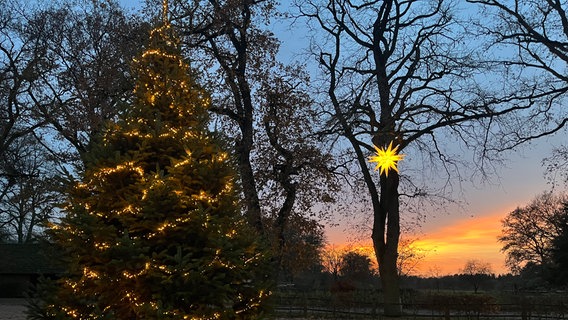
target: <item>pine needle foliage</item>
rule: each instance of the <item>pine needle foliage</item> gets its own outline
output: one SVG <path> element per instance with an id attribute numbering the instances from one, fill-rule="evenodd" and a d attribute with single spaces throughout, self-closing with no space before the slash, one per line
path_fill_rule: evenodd
<path id="1" fill-rule="evenodd" d="M 208 109 L 210 101 L 209 95 L 192 80 L 189 67 L 181 57 L 178 40 L 168 22 L 152 31 L 148 48 L 134 63 L 137 79 L 134 102 L 119 121 L 109 126 L 90 152 L 82 180 L 71 188 L 65 208 L 66 216 L 51 228 L 50 236 L 65 258 L 67 273 L 54 284 L 39 287 L 39 301 L 36 305 L 36 317 L 56 319 L 250 319 L 258 316 L 268 295 L 265 278 L 267 258 L 255 232 L 242 219 L 235 190 L 235 175 L 229 156 L 208 130 Z"/>

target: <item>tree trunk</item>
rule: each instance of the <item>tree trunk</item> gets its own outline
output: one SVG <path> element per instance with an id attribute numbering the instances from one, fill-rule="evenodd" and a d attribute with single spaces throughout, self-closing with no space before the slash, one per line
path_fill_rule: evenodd
<path id="1" fill-rule="evenodd" d="M 287 181 L 281 181 L 286 191 L 286 197 L 284 202 L 278 213 L 275 223 L 275 230 L 278 234 L 277 270 L 277 280 L 280 275 L 280 271 L 282 271 L 283 267 L 283 260 L 284 250 L 286 245 L 287 240 L 285 235 L 286 227 L 290 219 L 291 214 L 296 197 L 296 187 L 292 184 Z"/>
<path id="2" fill-rule="evenodd" d="M 394 257 L 390 254 L 385 254 L 382 258 L 382 262 L 379 263 L 379 269 L 384 298 L 384 315 L 398 317 L 402 315 L 402 308 L 400 296 L 400 290 L 398 272 L 396 265 L 396 256 Z"/>
<path id="3" fill-rule="evenodd" d="M 261 234 L 263 234 L 262 214 L 258 192 L 250 155 L 254 145 L 254 116 L 255 109 L 251 97 L 251 92 L 246 73 L 248 60 L 247 59 L 248 38 L 246 32 L 240 32 L 240 38 L 230 32 L 229 36 L 238 54 L 237 56 L 236 81 L 234 85 L 238 88 L 238 92 L 234 92 L 234 99 L 240 99 L 240 108 L 238 108 L 239 118 L 239 125 L 242 137 L 238 143 L 237 148 L 239 155 L 239 166 L 242 184 L 249 223 Z M 250 14 L 249 7 L 245 5 L 244 10 L 247 22 L 250 18 Z"/>
<path id="4" fill-rule="evenodd" d="M 400 297 L 400 289 L 397 265 L 399 236 L 400 234 L 399 198 L 398 191 L 399 177 L 397 173 L 393 171 L 387 176 L 381 174 L 380 181 L 381 190 L 380 199 L 380 204 L 378 208 L 374 208 L 374 222 L 372 238 L 379 267 L 379 273 L 381 281 L 384 298 L 384 315 L 389 316 L 398 317 L 402 315 L 402 307 Z"/>
<path id="5" fill-rule="evenodd" d="M 252 135 L 247 139 L 244 138 L 237 143 L 237 151 L 238 155 L 239 171 L 244 197 L 244 203 L 246 207 L 246 216 L 250 225 L 254 227 L 256 231 L 262 234 L 263 230 L 262 220 L 260 204 L 255 180 L 250 158 L 250 152 L 252 148 Z"/>

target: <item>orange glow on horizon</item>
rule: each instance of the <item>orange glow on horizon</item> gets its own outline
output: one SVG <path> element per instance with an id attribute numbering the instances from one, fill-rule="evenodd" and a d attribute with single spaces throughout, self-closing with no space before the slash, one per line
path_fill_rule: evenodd
<path id="1" fill-rule="evenodd" d="M 501 221 L 510 210 L 495 210 L 499 213 L 491 214 L 464 219 L 438 228 L 417 236 L 409 235 L 413 238 L 418 238 L 411 245 L 425 254 L 425 258 L 421 259 L 412 275 L 427 276 L 439 276 L 455 274 L 459 273 L 467 261 L 475 259 L 490 263 L 494 274 L 505 274 L 509 272 L 505 265 L 505 254 L 501 251 L 502 245 L 496 240 L 501 232 Z M 365 253 L 374 258 L 373 246 L 369 243 L 361 245 L 334 245 L 343 250 L 353 249 L 358 252 Z"/>
<path id="2" fill-rule="evenodd" d="M 445 226 L 426 234 L 414 243 L 415 245 L 428 251 L 428 253 L 419 266 L 419 274 L 426 276 L 443 275 L 459 273 L 465 264 L 467 260 L 475 259 L 491 263 L 492 270 L 496 274 L 504 274 L 509 272 L 505 265 L 505 255 L 501 251 L 502 245 L 496 240 L 501 232 L 501 219 L 505 216 L 507 211 L 499 211 L 499 213 L 471 218 L 449 225 Z"/>

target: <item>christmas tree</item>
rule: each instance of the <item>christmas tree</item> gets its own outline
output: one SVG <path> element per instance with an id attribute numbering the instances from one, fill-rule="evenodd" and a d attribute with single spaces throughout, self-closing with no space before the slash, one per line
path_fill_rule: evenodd
<path id="1" fill-rule="evenodd" d="M 65 208 L 66 216 L 51 229 L 50 236 L 64 257 L 68 269 L 66 274 L 53 285 L 40 287 L 40 312 L 44 318 L 69 319 L 248 319 L 257 316 L 268 293 L 265 288 L 264 270 L 267 260 L 254 232 L 247 226 L 238 209 L 234 173 L 229 156 L 208 130 L 208 105 L 210 100 L 206 92 L 192 80 L 189 67 L 181 57 L 178 38 L 165 18 L 164 23 L 152 31 L 148 48 L 134 63 L 137 80 L 135 99 L 124 115 L 103 133 L 88 155 L 88 161 L 82 179 L 71 188 Z"/>

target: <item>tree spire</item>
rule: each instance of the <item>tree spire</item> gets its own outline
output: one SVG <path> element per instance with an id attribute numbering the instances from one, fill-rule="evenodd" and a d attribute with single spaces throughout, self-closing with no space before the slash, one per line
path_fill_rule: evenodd
<path id="1" fill-rule="evenodd" d="M 164 25 L 168 25 L 170 23 L 168 15 L 168 0 L 163 0 L 163 2 L 162 7 L 163 5 L 162 12 L 162 17 Z"/>

